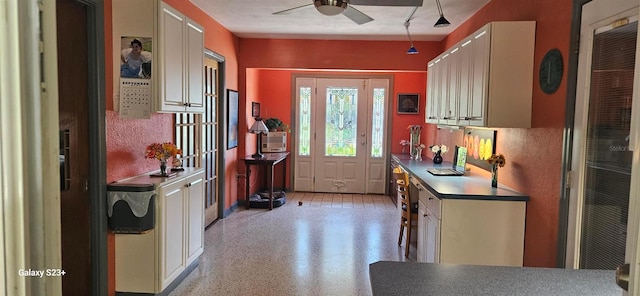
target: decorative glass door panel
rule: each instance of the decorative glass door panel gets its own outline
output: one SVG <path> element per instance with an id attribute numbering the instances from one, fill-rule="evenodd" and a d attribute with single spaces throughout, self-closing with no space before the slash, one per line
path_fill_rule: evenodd
<path id="1" fill-rule="evenodd" d="M 358 88 L 342 88 L 328 87 L 326 90 L 326 113 L 325 136 L 325 143 L 324 156 L 332 156 L 355 157 L 357 148 L 357 124 L 358 111 L 357 107 L 358 95 Z"/>

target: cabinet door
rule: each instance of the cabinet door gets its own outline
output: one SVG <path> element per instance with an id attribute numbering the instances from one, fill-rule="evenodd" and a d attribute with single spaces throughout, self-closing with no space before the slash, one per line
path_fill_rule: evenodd
<path id="1" fill-rule="evenodd" d="M 203 251 L 204 229 L 204 197 L 204 174 L 202 173 L 188 179 L 186 184 L 185 197 L 187 213 L 186 214 L 186 233 L 186 265 L 187 266 L 196 259 Z"/>
<path id="2" fill-rule="evenodd" d="M 471 80 L 473 76 L 473 71 L 472 48 L 473 38 L 469 38 L 462 42 L 458 53 L 459 71 L 459 92 L 458 115 L 458 123 L 463 126 L 467 126 L 471 124 L 469 122 L 471 115 L 469 107 L 472 94 L 471 89 Z"/>
<path id="3" fill-rule="evenodd" d="M 176 182 L 163 187 L 159 199 L 162 203 L 159 208 L 162 212 L 159 217 L 160 231 L 160 269 L 161 277 L 160 290 L 164 290 L 185 268 L 183 239 L 184 235 L 184 203 L 183 198 L 185 189 L 184 182 Z"/>
<path id="4" fill-rule="evenodd" d="M 159 35 L 159 63 L 154 63 L 160 68 L 160 102 L 159 111 L 176 111 L 180 112 L 185 110 L 184 85 L 184 66 L 185 46 L 184 29 L 185 17 L 177 11 L 164 3 L 161 3 L 161 7 Z"/>
<path id="5" fill-rule="evenodd" d="M 189 19 L 187 19 L 186 32 L 186 47 L 187 56 L 185 57 L 186 63 L 186 74 L 185 83 L 186 87 L 187 111 L 202 113 L 204 112 L 204 49 L 204 31 L 201 26 Z"/>
<path id="6" fill-rule="evenodd" d="M 425 122 L 428 123 L 438 124 L 437 116 L 438 112 L 437 107 L 437 99 L 435 89 L 436 91 L 436 78 L 435 80 L 437 68 L 435 62 L 428 63 L 427 78 L 427 90 L 426 115 Z"/>
<path id="7" fill-rule="evenodd" d="M 489 66 L 489 57 L 490 49 L 489 34 L 490 36 L 489 25 L 473 36 L 474 40 L 471 45 L 472 53 L 471 59 L 473 63 L 473 67 L 471 79 L 471 97 L 470 104 L 468 105 L 470 118 L 469 125 L 476 126 L 484 126 L 486 122 L 485 116 L 486 112 L 487 93 Z"/>
<path id="8" fill-rule="evenodd" d="M 448 90 L 446 98 L 446 116 L 442 119 L 445 119 L 445 123 L 451 125 L 457 125 L 457 106 L 459 101 L 460 85 L 460 81 L 459 74 L 460 70 L 459 63 L 459 47 L 455 46 L 449 53 L 449 57 L 447 58 L 448 76 L 449 77 L 448 84 Z"/>
<path id="9" fill-rule="evenodd" d="M 426 216 L 426 227 L 424 228 L 426 233 L 426 258 L 425 262 L 430 263 L 440 263 L 440 226 L 441 220 L 436 217 L 437 216 L 427 209 Z"/>
<path id="10" fill-rule="evenodd" d="M 417 254 L 417 262 L 426 262 L 427 250 L 426 239 L 427 235 L 427 208 L 425 204 L 421 201 L 419 201 L 418 216 Z"/>
<path id="11" fill-rule="evenodd" d="M 439 90 L 438 95 L 439 99 L 438 124 L 447 124 L 449 101 L 449 65 L 450 63 L 449 54 L 444 54 L 441 59 L 439 66 L 440 67 L 439 74 Z"/>

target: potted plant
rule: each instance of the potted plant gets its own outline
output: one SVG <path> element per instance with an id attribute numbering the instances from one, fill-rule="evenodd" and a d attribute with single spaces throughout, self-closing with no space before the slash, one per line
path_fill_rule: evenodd
<path id="1" fill-rule="evenodd" d="M 276 118 L 269 118 L 264 121 L 264 122 L 267 127 L 270 131 L 281 131 L 290 132 L 289 126 L 288 125 L 283 123 L 280 119 Z"/>

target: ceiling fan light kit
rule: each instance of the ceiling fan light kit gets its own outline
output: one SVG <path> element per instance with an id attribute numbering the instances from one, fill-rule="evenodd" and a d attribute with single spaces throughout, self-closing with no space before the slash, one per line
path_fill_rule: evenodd
<path id="1" fill-rule="evenodd" d="M 325 15 L 330 16 L 341 14 L 347 8 L 348 2 L 347 0 L 315 0 L 314 5 L 319 12 Z"/>
<path id="2" fill-rule="evenodd" d="M 450 22 L 444 17 L 440 2 L 439 0 L 436 0 L 436 2 L 438 10 L 440 16 L 436 23 L 435 22 L 434 27 L 444 27 L 450 25 Z"/>

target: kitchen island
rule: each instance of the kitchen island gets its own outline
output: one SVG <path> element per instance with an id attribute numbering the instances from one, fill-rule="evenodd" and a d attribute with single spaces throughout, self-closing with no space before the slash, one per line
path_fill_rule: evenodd
<path id="1" fill-rule="evenodd" d="M 581 270 L 550 268 L 487 266 L 421 263 L 413 262 L 397 262 L 381 261 L 369 265 L 369 274 L 373 295 L 493 295 L 528 295 L 581 296 L 585 295 L 614 296 L 622 296 L 622 289 L 615 284 L 615 272 L 607 270 Z"/>

